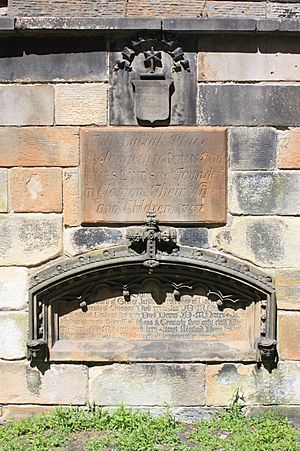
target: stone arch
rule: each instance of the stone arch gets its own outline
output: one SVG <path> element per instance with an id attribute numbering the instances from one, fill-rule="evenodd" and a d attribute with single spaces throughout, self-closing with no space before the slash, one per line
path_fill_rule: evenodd
<path id="1" fill-rule="evenodd" d="M 150 257 L 148 253 L 125 246 L 113 246 L 69 259 L 64 259 L 35 274 L 31 279 L 30 294 L 28 357 L 34 361 L 91 361 L 96 362 L 123 361 L 254 361 L 274 365 L 276 361 L 276 349 L 275 330 L 276 310 L 275 293 L 272 277 L 246 262 L 220 252 L 182 246 L 163 249 Z M 152 334 L 146 332 L 137 307 L 142 293 L 146 293 L 144 303 L 154 316 Z M 159 316 L 166 306 L 170 316 L 169 327 L 163 329 L 161 340 L 155 332 L 155 315 Z M 112 308 L 112 302 L 116 320 L 111 323 L 111 335 L 103 332 L 105 326 L 101 322 L 110 317 L 102 305 Z M 114 328 L 120 313 L 119 321 L 124 321 L 138 329 L 135 335 L 127 330 L 124 336 Z M 183 311 L 188 305 L 194 312 L 189 322 L 183 319 Z M 97 326 L 91 319 L 93 309 L 97 318 Z M 206 324 L 203 318 L 205 308 L 209 312 Z M 115 306 L 117 298 L 121 309 Z M 149 307 L 150 298 L 153 305 Z"/>

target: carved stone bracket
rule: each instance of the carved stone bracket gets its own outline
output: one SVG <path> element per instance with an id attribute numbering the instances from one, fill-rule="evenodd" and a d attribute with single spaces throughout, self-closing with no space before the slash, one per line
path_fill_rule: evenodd
<path id="1" fill-rule="evenodd" d="M 146 227 L 142 227 L 131 229 L 127 232 L 126 237 L 131 243 L 132 248 L 140 253 L 145 253 L 145 260 L 143 265 L 149 268 L 149 274 L 153 271 L 155 267 L 159 265 L 159 261 L 157 259 L 157 252 L 167 252 L 171 250 L 178 249 L 176 245 L 176 230 L 172 228 L 165 228 L 163 231 L 159 230 L 158 223 L 155 213 L 149 212 L 145 221 Z"/>
<path id="2" fill-rule="evenodd" d="M 28 360 L 33 361 L 38 361 L 42 362 L 48 360 L 48 348 L 47 341 L 41 338 L 40 339 L 30 340 L 27 341 L 27 354 Z"/>

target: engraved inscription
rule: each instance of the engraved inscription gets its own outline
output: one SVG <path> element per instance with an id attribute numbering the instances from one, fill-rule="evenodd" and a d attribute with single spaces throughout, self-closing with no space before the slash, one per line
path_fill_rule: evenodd
<path id="1" fill-rule="evenodd" d="M 141 223 L 149 211 L 154 212 L 161 222 L 180 223 L 224 223 L 226 214 L 226 129 L 193 128 L 173 129 L 118 128 L 118 130 L 90 130 L 82 133 L 82 223 Z"/>
<path id="2" fill-rule="evenodd" d="M 70 303 L 62 302 L 59 315 L 59 340 L 98 340 L 111 337 L 135 340 L 199 340 L 203 338 L 207 340 L 224 339 L 228 340 L 242 338 L 243 330 L 247 329 L 245 311 L 241 309 L 236 311 L 228 308 L 220 311 L 215 304 L 203 296 L 196 295 L 192 296 L 186 295 L 182 296 L 180 302 L 176 302 L 173 295 L 168 294 L 165 301 L 161 304 L 155 300 L 151 293 L 132 294 L 130 302 L 126 302 L 123 297 L 112 297 L 89 305 L 86 312 L 76 308 L 74 303 L 74 311 Z"/>

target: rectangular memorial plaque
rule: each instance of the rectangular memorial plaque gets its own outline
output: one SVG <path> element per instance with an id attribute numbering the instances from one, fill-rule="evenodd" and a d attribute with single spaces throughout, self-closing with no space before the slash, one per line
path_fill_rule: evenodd
<path id="1" fill-rule="evenodd" d="M 226 129 L 190 127 L 180 128 L 127 128 L 93 130 L 89 129 L 82 132 L 82 181 L 82 223 L 87 224 L 101 223 L 112 224 L 135 224 L 144 222 L 148 212 L 154 212 L 161 223 L 186 224 L 212 223 L 217 224 L 226 223 Z"/>
<path id="2" fill-rule="evenodd" d="M 78 309 L 78 301 L 61 301 L 56 306 L 55 319 L 57 332 L 55 342 L 51 351 L 51 358 L 55 360 L 71 359 L 76 360 L 114 361 L 141 360 L 195 360 L 199 359 L 215 360 L 228 359 L 235 360 L 255 358 L 255 334 L 259 321 L 259 316 L 254 304 L 238 309 L 226 308 L 220 312 L 216 304 L 203 295 L 183 295 L 179 303 L 172 293 L 168 293 L 163 301 L 150 287 L 149 291 L 132 295 L 129 302 L 122 296 L 112 297 L 112 294 L 95 296 L 94 302 L 88 305 L 86 310 Z"/>

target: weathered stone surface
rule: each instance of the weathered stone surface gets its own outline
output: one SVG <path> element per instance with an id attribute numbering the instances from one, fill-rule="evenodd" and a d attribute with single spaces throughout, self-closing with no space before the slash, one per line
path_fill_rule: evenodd
<path id="1" fill-rule="evenodd" d="M 89 125 L 93 124 L 98 125 L 106 125 L 107 94 L 107 86 L 104 84 L 59 84 L 55 86 L 55 123 L 58 125 Z"/>
<path id="2" fill-rule="evenodd" d="M 253 365 L 249 365 L 226 363 L 220 365 L 208 366 L 206 374 L 206 404 L 216 406 L 229 406 L 238 395 L 243 402 L 248 405 L 262 404 L 266 405 L 279 404 L 287 405 L 290 404 L 300 404 L 300 362 L 282 362 L 270 373 L 262 367 L 259 369 Z"/>
<path id="3" fill-rule="evenodd" d="M 267 16 L 267 3 L 262 1 L 258 2 L 249 1 L 247 2 L 242 1 L 242 2 L 234 0 L 232 1 L 225 1 L 212 1 L 206 2 L 203 16 L 210 17 L 219 17 L 240 18 L 244 17 L 250 19 L 258 18 L 262 18 Z"/>
<path id="4" fill-rule="evenodd" d="M 72 168 L 70 169 L 65 169 L 63 173 L 63 197 L 64 219 L 64 224 L 68 226 L 76 226 L 80 225 L 80 209 L 79 186 L 79 173 L 78 168 Z"/>
<path id="5" fill-rule="evenodd" d="M 204 7 L 203 2 L 196 0 L 185 0 L 181 1 L 177 0 L 174 0 L 170 3 L 157 0 L 149 1 L 151 0 L 141 0 L 137 2 L 133 0 L 129 0 L 127 7 L 127 16 L 148 16 L 153 17 L 157 16 L 161 17 L 198 17 L 202 14 Z"/>
<path id="6" fill-rule="evenodd" d="M 239 17 L 243 16 L 248 17 L 266 17 L 266 2 L 259 2 L 217 1 L 212 1 L 208 2 L 195 0 L 185 0 L 181 2 L 178 0 L 174 0 L 170 3 L 164 2 L 159 2 L 159 0 L 149 1 L 151 0 L 144 0 L 137 2 L 133 0 L 129 0 L 127 8 L 127 15 L 131 16 L 182 17 L 192 18 L 221 17 Z"/>
<path id="7" fill-rule="evenodd" d="M 295 32 L 300 31 L 300 20 L 296 18 L 297 19 L 293 18 L 293 20 L 282 18 L 274 18 L 270 19 L 263 19 L 257 20 L 257 31 L 265 32 L 274 31 Z"/>
<path id="8" fill-rule="evenodd" d="M 223 128 L 217 130 L 194 128 L 177 129 L 179 128 L 155 129 L 144 128 L 128 129 L 86 130 L 82 135 L 82 222 L 87 224 L 96 223 L 143 223 L 148 212 L 153 210 L 160 222 L 197 224 L 202 223 L 226 223 L 226 132 Z"/>
<path id="9" fill-rule="evenodd" d="M 23 38 L 3 40 L 2 45 L 7 48 L 5 55 L 0 58 L 0 81 L 28 82 L 49 81 L 101 81 L 106 79 L 107 73 L 105 40 L 101 37 L 92 39 L 84 37 L 76 38 L 36 38 Z"/>
<path id="10" fill-rule="evenodd" d="M 283 215 L 300 215 L 300 173 L 296 171 L 272 172 L 266 172 L 234 172 L 231 174 L 230 183 L 229 209 L 232 214 L 257 215 L 268 215 L 272 214 Z"/>
<path id="11" fill-rule="evenodd" d="M 0 215 L 0 264 L 4 266 L 15 265 L 35 265 L 46 261 L 59 255 L 61 250 L 62 219 L 60 215 L 50 214 L 45 215 L 41 214 L 16 214 L 12 216 Z"/>
<path id="12" fill-rule="evenodd" d="M 285 54 L 278 51 L 273 53 L 257 53 L 218 51 L 220 52 L 202 52 L 198 53 L 198 77 L 199 81 L 271 81 L 275 80 L 298 81 L 300 75 L 299 54 Z"/>
<path id="13" fill-rule="evenodd" d="M 294 310 L 300 310 L 300 271 L 294 270 L 275 270 L 275 281 L 276 291 L 277 305 L 279 309 Z"/>
<path id="14" fill-rule="evenodd" d="M 10 17 L 1 17 L 0 20 L 0 30 L 2 31 L 9 30 L 13 30 L 14 28 L 14 18 Z"/>
<path id="15" fill-rule="evenodd" d="M 58 302 L 52 303 L 52 311 L 56 312 L 57 329 L 51 329 L 53 322 L 49 320 L 49 332 L 45 324 L 45 334 L 52 337 L 53 343 L 49 343 L 50 359 L 55 361 L 128 362 L 136 361 L 140 362 L 209 361 L 239 360 L 256 361 L 256 346 L 259 318 L 256 312 L 257 306 L 252 304 L 248 308 L 219 310 L 217 304 L 206 295 L 208 288 L 216 290 L 216 282 L 207 283 L 204 289 L 195 287 L 181 296 L 180 301 L 170 286 L 173 280 L 171 273 L 162 283 L 152 278 L 144 278 L 135 267 L 132 275 L 128 275 L 122 278 L 121 269 L 116 271 L 117 280 L 99 275 L 89 278 L 88 286 L 83 285 L 87 281 L 77 279 L 77 285 L 72 287 L 78 294 L 74 300 L 69 300 L 64 304 L 63 292 Z M 179 287 L 198 282 L 198 277 L 189 273 L 185 278 L 181 278 Z M 88 305 L 85 309 L 80 308 L 78 300 L 84 292 L 85 298 Z M 127 290 L 128 280 L 133 282 L 128 287 L 128 297 L 123 296 L 121 289 Z M 78 264 L 83 264 L 85 258 L 81 256 Z"/>
<path id="16" fill-rule="evenodd" d="M 12 419 L 28 417 L 29 416 L 33 416 L 46 413 L 50 413 L 54 410 L 56 406 L 44 405 L 7 405 L 3 407 L 2 414 L 0 420 L 8 421 Z"/>
<path id="17" fill-rule="evenodd" d="M 232 31 L 254 31 L 256 28 L 256 22 L 254 19 L 238 18 L 231 18 L 227 17 L 219 18 L 214 18 L 203 17 L 199 18 L 186 18 L 162 19 L 162 29 L 168 31 L 183 31 L 187 30 L 195 32 L 198 31 L 221 31 L 225 32 Z"/>
<path id="18" fill-rule="evenodd" d="M 28 314 L 24 312 L 0 312 L 0 359 L 13 360 L 18 359 L 25 358 L 26 354 L 27 324 L 28 326 Z"/>
<path id="19" fill-rule="evenodd" d="M 268 8 L 268 17 L 271 18 L 275 17 L 276 18 L 300 19 L 300 7 L 299 2 L 283 3 L 279 2 L 277 3 L 269 3 Z"/>
<path id="20" fill-rule="evenodd" d="M 0 139 L 1 143 L 0 150 L 0 166 L 8 167 L 15 166 L 74 166 L 78 165 L 79 159 L 79 129 L 71 127 L 33 127 L 19 128 L 11 127 L 9 128 L 0 128 Z"/>
<path id="21" fill-rule="evenodd" d="M 8 268 L 0 268 L 0 310 L 17 310 L 22 309 L 26 306 L 28 299 L 28 291 L 27 293 L 28 285 L 28 269 L 19 267 L 12 268 L 14 267 Z"/>
<path id="22" fill-rule="evenodd" d="M 278 164 L 279 168 L 286 169 L 300 169 L 300 128 L 294 128 L 296 129 L 291 129 L 281 134 L 279 142 L 279 160 Z"/>
<path id="23" fill-rule="evenodd" d="M 124 0 L 98 0 L 94 1 L 88 0 L 58 0 L 54 2 L 50 2 L 47 0 L 41 0 L 38 2 L 33 4 L 31 0 L 11 0 L 9 11 L 12 16 L 53 16 L 70 17 L 74 16 L 83 17 L 93 17 L 97 16 L 112 17 L 125 15 L 125 4 Z"/>
<path id="24" fill-rule="evenodd" d="M 56 212 L 58 213 L 62 211 L 62 172 L 60 168 L 37 168 L 31 169 L 15 168 L 10 171 L 11 208 L 16 212 Z"/>
<path id="25" fill-rule="evenodd" d="M 4 404 L 9 403 L 18 404 L 51 404 L 82 405 L 86 403 L 87 397 L 87 368 L 82 365 L 66 364 L 57 365 L 53 364 L 48 368 L 47 366 L 41 371 L 36 368 L 32 368 L 27 362 L 2 362 L 0 364 L 0 384 L 6 389 L 1 391 L 0 398 L 0 403 Z M 11 383 L 13 373 L 15 383 Z"/>
<path id="26" fill-rule="evenodd" d="M 278 311 L 278 343 L 279 353 L 280 359 L 285 360 L 300 360 L 300 312 L 288 312 Z"/>
<path id="27" fill-rule="evenodd" d="M 108 17 L 106 18 L 98 17 L 22 17 L 16 18 L 15 29 L 45 29 L 58 30 L 62 29 L 67 30 L 106 30 L 119 32 L 123 30 L 161 30 L 161 21 L 160 19 L 141 17 Z"/>
<path id="28" fill-rule="evenodd" d="M 274 169 L 276 166 L 276 150 L 278 138 L 278 135 L 275 129 L 264 127 L 251 128 L 247 127 L 242 127 L 234 128 L 235 127 L 229 129 L 229 151 L 230 165 L 231 169 L 243 170 Z"/>
<path id="29" fill-rule="evenodd" d="M 205 401 L 204 374 L 205 366 L 200 364 L 156 364 L 149 364 L 123 365 L 116 364 L 108 366 L 90 368 L 89 375 L 90 390 L 89 397 L 90 402 L 94 402 L 104 405 L 117 405 L 123 402 L 128 405 L 136 405 L 153 406 L 158 405 L 183 406 L 204 405 Z"/>
<path id="30" fill-rule="evenodd" d="M 31 86 L 11 85 L 0 85 L 0 102 L 1 106 L 0 121 L 0 125 L 53 125 L 54 103 L 54 91 L 52 86 L 42 85 Z"/>
<path id="31" fill-rule="evenodd" d="M 178 238 L 179 244 L 190 246 L 194 246 L 202 248 L 208 248 L 210 243 L 210 238 L 208 229 L 202 228 L 182 228 L 178 229 Z"/>
<path id="32" fill-rule="evenodd" d="M 200 109 L 199 124 L 204 125 L 245 125 L 256 126 L 263 125 L 286 126 L 300 125 L 300 86 L 296 85 L 290 85 L 286 86 L 278 85 L 249 85 L 245 84 L 241 85 L 216 85 L 206 84 L 204 85 L 199 85 L 199 102 Z"/>
<path id="33" fill-rule="evenodd" d="M 116 244 L 120 244 L 126 242 L 121 229 L 113 228 L 98 228 L 86 227 L 84 228 L 76 228 L 66 229 L 64 233 L 64 247 L 66 254 L 70 256 L 74 256 L 83 253 L 101 248 L 107 246 Z"/>
<path id="34" fill-rule="evenodd" d="M 7 212 L 8 210 L 8 171 L 4 169 L 0 169 L 0 212 Z"/>
<path id="35" fill-rule="evenodd" d="M 257 218 L 258 217 L 235 217 L 231 226 L 221 229 L 216 229 L 212 231 L 214 238 L 214 245 L 218 248 L 242 258 L 252 261 L 254 263 L 263 267 L 299 267 L 300 263 L 300 242 L 294 238 L 299 235 L 300 218 L 296 218 L 288 217 L 284 218 L 268 217 Z"/>

